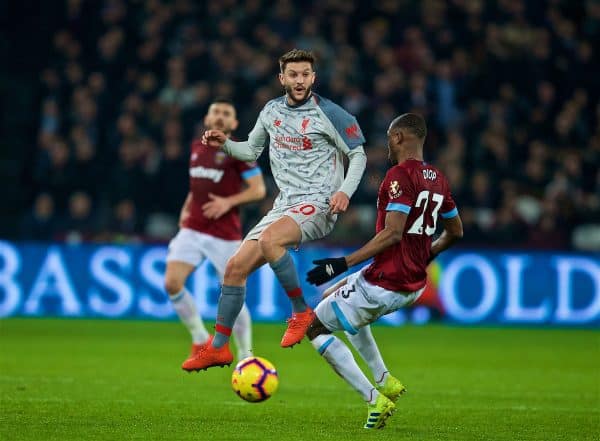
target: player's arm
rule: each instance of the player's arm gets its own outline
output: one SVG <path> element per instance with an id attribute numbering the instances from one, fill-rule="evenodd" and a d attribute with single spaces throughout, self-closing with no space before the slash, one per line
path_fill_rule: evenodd
<path id="1" fill-rule="evenodd" d="M 346 284 L 348 277 L 344 278 L 325 290 L 322 294 L 322 299 L 324 299 L 332 294 L 336 291 L 342 286 Z"/>
<path id="2" fill-rule="evenodd" d="M 254 161 L 259 157 L 263 150 L 268 137 L 268 133 L 265 128 L 262 122 L 262 111 L 253 129 L 250 133 L 247 141 L 239 142 L 233 141 L 226 136 L 222 131 L 216 130 L 207 130 L 203 135 L 203 142 L 212 147 L 220 148 L 231 157 L 247 162 Z"/>
<path id="3" fill-rule="evenodd" d="M 262 174 L 259 168 L 257 167 L 246 171 L 253 174 L 245 178 L 246 188 L 236 194 L 226 197 L 217 196 L 211 193 L 207 194 L 211 200 L 202 206 L 203 212 L 206 217 L 210 219 L 218 219 L 234 207 L 243 204 L 263 199 L 266 195 L 266 188 Z"/>
<path id="4" fill-rule="evenodd" d="M 183 227 L 183 224 L 190 214 L 190 209 L 192 198 L 192 193 L 188 191 L 188 194 L 185 200 L 180 213 L 179 220 L 179 228 Z"/>
<path id="5" fill-rule="evenodd" d="M 367 158 L 362 145 L 355 147 L 353 150 L 347 149 L 346 154 L 349 159 L 349 163 L 346 176 L 339 190 L 331 196 L 330 204 L 331 212 L 334 213 L 346 212 L 351 197 L 357 189 L 366 168 Z"/>
<path id="6" fill-rule="evenodd" d="M 407 218 L 407 214 L 399 211 L 388 211 L 386 214 L 385 227 L 368 242 L 362 247 L 349 255 L 345 257 L 323 259 L 312 261 L 316 266 L 307 273 L 307 281 L 313 284 L 318 285 L 326 282 L 343 273 L 350 267 L 358 264 L 367 260 L 391 246 L 401 241 Z"/>
<path id="7" fill-rule="evenodd" d="M 330 209 L 333 214 L 338 213 L 345 212 L 349 204 L 349 200 L 357 189 L 366 167 L 367 161 L 363 146 L 365 143 L 365 139 L 359 126 L 356 118 L 337 105 L 328 100 L 322 100 L 318 104 L 324 118 L 329 124 L 326 123 L 326 130 L 334 145 L 341 152 L 348 157 L 349 161 L 348 169 L 344 180 L 338 191 L 334 193 L 330 199 Z"/>
<path id="8" fill-rule="evenodd" d="M 442 252 L 448 249 L 463 237 L 463 225 L 460 217 L 457 213 L 456 216 L 449 218 L 442 218 L 444 226 L 444 229 L 439 238 L 432 242 L 430 261 L 434 259 Z"/>
<path id="9" fill-rule="evenodd" d="M 356 265 L 369 259 L 393 245 L 401 241 L 403 234 L 407 218 L 407 214 L 397 211 L 388 211 L 386 214 L 385 227 L 368 242 L 362 247 L 344 258 L 348 267 Z"/>

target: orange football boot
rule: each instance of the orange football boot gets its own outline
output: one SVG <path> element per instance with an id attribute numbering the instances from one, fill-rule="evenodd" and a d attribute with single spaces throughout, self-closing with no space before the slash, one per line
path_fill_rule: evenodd
<path id="1" fill-rule="evenodd" d="M 189 372 L 194 371 L 205 370 L 211 367 L 218 366 L 229 366 L 233 360 L 233 355 L 229 347 L 229 343 L 227 343 L 219 348 L 212 347 L 212 344 L 204 345 L 203 347 L 199 348 L 197 353 L 186 360 L 182 365 L 182 369 Z"/>
<path id="2" fill-rule="evenodd" d="M 195 357 L 197 354 L 202 348 L 211 344 L 213 339 L 213 335 L 209 335 L 208 339 L 204 342 L 202 343 L 193 343 L 191 349 L 190 353 L 188 357 L 184 362 L 185 363 L 189 360 Z"/>
<path id="3" fill-rule="evenodd" d="M 304 312 L 292 313 L 292 317 L 287 320 L 288 327 L 281 340 L 281 347 L 287 348 L 292 346 L 301 342 L 308 328 L 312 322 L 315 316 L 313 311 L 309 306 Z"/>

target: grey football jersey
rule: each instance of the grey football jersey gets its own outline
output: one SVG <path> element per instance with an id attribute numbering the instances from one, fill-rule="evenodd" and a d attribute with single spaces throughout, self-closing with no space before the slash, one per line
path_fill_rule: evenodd
<path id="1" fill-rule="evenodd" d="M 325 203 L 335 192 L 342 191 L 351 197 L 357 187 L 366 165 L 366 156 L 362 147 L 365 140 L 355 117 L 331 101 L 314 94 L 305 102 L 295 107 L 289 106 L 285 96 L 274 99 L 267 103 L 261 112 L 255 126 L 249 135 L 247 142 L 240 143 L 228 140 L 224 147 L 225 152 L 242 160 L 255 160 L 262 152 L 269 137 L 269 150 L 271 170 L 280 192 L 275 202 L 275 206 L 287 206 L 309 201 Z M 350 159 L 348 175 L 345 181 L 342 154 L 347 155 Z"/>

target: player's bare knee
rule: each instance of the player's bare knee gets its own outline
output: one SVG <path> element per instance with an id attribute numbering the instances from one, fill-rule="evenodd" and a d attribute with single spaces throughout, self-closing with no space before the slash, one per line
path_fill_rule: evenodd
<path id="1" fill-rule="evenodd" d="M 332 334 L 320 321 L 316 316 L 306 331 L 306 335 L 310 341 L 314 340 L 318 336 L 324 334 Z"/>
<path id="2" fill-rule="evenodd" d="M 184 285 L 183 281 L 179 280 L 178 278 L 167 275 L 165 278 L 165 281 L 164 286 L 167 293 L 171 296 L 178 294 L 182 290 Z"/>
<path id="3" fill-rule="evenodd" d="M 273 241 L 273 237 L 271 233 L 267 230 L 262 232 L 257 241 L 259 246 L 262 253 L 265 257 L 271 253 L 274 245 Z"/>
<path id="4" fill-rule="evenodd" d="M 234 284 L 243 283 L 246 279 L 248 275 L 248 270 L 244 262 L 236 256 L 229 259 L 226 265 L 224 276 L 224 280 L 225 284 Z"/>
<path id="5" fill-rule="evenodd" d="M 283 245 L 282 238 L 278 237 L 273 234 L 267 229 L 259 236 L 258 241 L 259 247 L 263 256 L 267 261 L 272 262 L 278 260 L 285 251 L 285 246 Z"/>

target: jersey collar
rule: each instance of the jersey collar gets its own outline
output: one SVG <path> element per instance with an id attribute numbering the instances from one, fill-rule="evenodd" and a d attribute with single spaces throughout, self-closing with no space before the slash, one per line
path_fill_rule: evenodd
<path id="1" fill-rule="evenodd" d="M 423 160 L 412 158 L 407 158 L 400 164 L 403 164 L 411 162 L 415 162 L 419 163 L 423 165 L 427 165 L 427 163 Z M 400 165 L 399 163 L 398 165 Z"/>
<path id="2" fill-rule="evenodd" d="M 300 107 L 308 102 L 312 97 L 313 99 L 313 93 L 311 90 L 311 92 L 307 98 L 301 102 L 295 105 L 290 105 L 287 99 L 287 95 L 288 94 L 284 95 L 284 101 L 286 106 L 290 108 L 296 108 Z"/>

